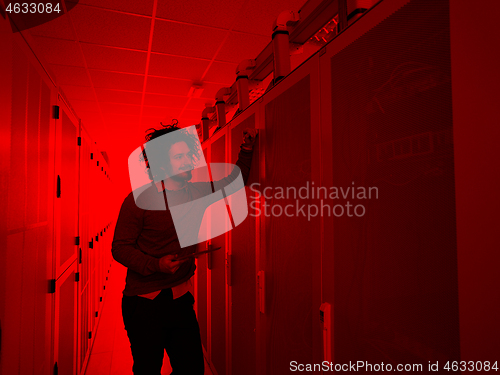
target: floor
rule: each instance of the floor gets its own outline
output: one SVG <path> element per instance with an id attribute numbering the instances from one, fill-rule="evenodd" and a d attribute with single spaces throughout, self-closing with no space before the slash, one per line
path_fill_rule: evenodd
<path id="1" fill-rule="evenodd" d="M 109 276 L 109 281 L 106 287 L 106 294 L 104 299 L 104 303 L 96 336 L 85 375 L 132 375 L 132 366 L 133 362 L 130 350 L 129 342 L 123 325 L 123 321 L 121 315 L 121 298 L 125 280 L 126 268 L 116 262 L 113 262 Z M 171 369 L 168 357 L 165 353 L 161 375 L 167 375 L 171 373 Z M 207 362 L 205 360 L 205 375 L 213 375 Z"/>

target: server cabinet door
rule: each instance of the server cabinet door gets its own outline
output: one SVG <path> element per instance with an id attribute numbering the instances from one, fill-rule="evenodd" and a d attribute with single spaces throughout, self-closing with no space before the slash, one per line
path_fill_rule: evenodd
<path id="1" fill-rule="evenodd" d="M 256 263 L 256 253 L 258 248 L 257 221 L 261 219 L 256 217 L 250 203 L 254 201 L 252 192 L 246 187 L 248 210 L 249 214 L 246 219 L 229 233 L 230 241 L 229 251 L 230 255 L 230 262 L 228 270 L 231 282 L 229 289 L 229 323 L 228 342 L 230 358 L 228 362 L 230 368 L 227 373 L 245 375 L 252 375 L 256 373 L 256 276 L 257 272 Z M 239 123 L 230 124 L 230 133 L 231 155 L 229 161 L 232 165 L 236 163 L 242 141 L 244 128 L 256 128 L 256 112 L 242 114 L 238 117 Z M 254 147 L 252 164 L 247 186 L 259 180 L 259 157 L 260 151 L 257 143 Z"/>
<path id="2" fill-rule="evenodd" d="M 198 322 L 200 327 L 200 331 L 202 344 L 206 351 L 208 351 L 208 311 L 207 307 L 208 289 L 209 284 L 207 279 L 208 269 L 208 256 L 206 255 L 196 259 L 196 272 L 195 276 L 196 286 L 196 304 L 195 304 Z M 204 146 L 203 151 L 206 162 L 209 163 L 209 146 Z M 200 244 L 200 250 L 206 249 L 206 242 Z"/>
<path id="3" fill-rule="evenodd" d="M 222 249 L 211 254 L 211 269 L 209 270 L 210 286 L 210 326 L 209 330 L 210 338 L 210 359 L 219 375 L 226 374 L 226 271 L 225 260 L 227 248 L 226 244 L 227 232 L 221 235 L 212 239 L 211 242 L 213 247 L 221 247 Z M 223 128 L 211 144 L 211 152 L 210 163 L 226 163 L 226 132 L 227 128 Z"/>
<path id="4" fill-rule="evenodd" d="M 267 210 L 262 212 L 264 248 L 261 254 L 260 266 L 265 276 L 265 283 L 262 287 L 265 291 L 265 312 L 259 314 L 259 362 L 257 373 L 275 374 L 289 371 L 291 360 L 300 363 L 316 363 L 321 350 L 319 312 L 321 285 L 320 261 L 321 257 L 321 201 L 312 197 L 311 187 L 320 185 L 317 128 L 319 121 L 319 90 L 318 61 L 312 58 L 287 77 L 263 97 L 262 106 L 265 131 L 259 142 L 265 159 L 261 189 L 269 188 L 264 199 Z M 304 194 L 304 189 L 310 193 Z"/>
<path id="5" fill-rule="evenodd" d="M 80 239 L 78 247 L 77 257 L 79 277 L 80 277 L 78 292 L 79 299 L 78 306 L 78 346 L 77 369 L 80 374 L 88 360 L 91 340 L 89 339 L 90 313 L 90 305 L 89 294 L 90 286 L 89 243 L 88 239 L 89 235 L 89 217 L 92 211 L 91 207 L 90 190 L 92 184 L 90 178 L 90 166 L 91 162 L 90 157 L 90 145 L 91 141 L 89 136 L 83 127 L 81 130 L 81 141 L 79 163 L 80 182 L 79 187 L 79 228 L 78 235 Z"/>
<path id="6" fill-rule="evenodd" d="M 18 38 L 9 31 L 2 35 L 2 60 L 5 64 L 2 74 L 3 112 L 1 116 L 4 146 L 2 150 L 4 156 L 2 174 L 2 195 L 4 199 L 2 215 L 0 242 L 1 254 L 0 311 L 2 322 L 2 358 L 0 365 L 0 373 L 30 373 L 45 374 L 49 373 L 52 338 L 51 323 L 53 311 L 53 294 L 48 294 L 47 281 L 53 278 L 53 256 L 52 193 L 54 125 L 51 114 L 51 105 L 55 103 L 55 90 L 36 60 Z M 6 23 L 1 23 L 2 32 Z"/>
<path id="7" fill-rule="evenodd" d="M 55 293 L 56 298 L 55 323 L 55 333 L 54 364 L 57 368 L 59 374 L 76 374 L 77 322 L 77 283 L 75 282 L 76 262 L 75 260 L 64 273 L 57 279 Z"/>
<path id="8" fill-rule="evenodd" d="M 79 127 L 78 122 L 71 112 L 67 108 L 64 103 L 60 101 L 59 109 L 59 118 L 56 122 L 56 181 L 55 220 L 56 242 L 56 273 L 58 276 L 76 259 L 77 249 L 75 239 L 77 235 L 78 213 L 78 172 L 79 168 L 78 161 L 78 148 L 77 139 L 79 132 Z"/>
<path id="9" fill-rule="evenodd" d="M 399 1 L 387 0 L 380 3 L 330 43 L 321 57 L 322 121 L 324 159 L 323 170 L 331 185 L 341 187 L 356 186 L 356 198 L 350 203 L 365 206 L 359 217 L 333 216 L 325 226 L 325 246 L 334 250 L 325 254 L 323 266 L 325 296 L 334 308 L 333 354 L 336 363 L 360 360 L 369 362 L 414 363 L 433 361 L 459 360 L 460 356 L 452 114 L 451 107 L 451 76 L 448 1 L 432 1 L 432 8 L 427 1 Z M 366 197 L 357 194 L 366 188 Z"/>

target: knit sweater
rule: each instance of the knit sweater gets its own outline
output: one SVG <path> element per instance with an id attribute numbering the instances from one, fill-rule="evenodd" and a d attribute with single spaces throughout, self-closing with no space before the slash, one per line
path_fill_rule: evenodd
<path id="1" fill-rule="evenodd" d="M 174 274 L 160 272 L 159 258 L 169 254 L 178 254 L 182 255 L 196 252 L 197 244 L 181 248 L 170 210 L 146 209 L 149 203 L 159 206 L 153 202 L 164 198 L 163 191 L 158 192 L 156 185 L 152 183 L 150 187 L 144 190 L 139 197 L 134 198 L 133 191 L 128 195 L 122 204 L 116 224 L 112 246 L 112 257 L 127 268 L 126 284 L 123 294 L 129 296 L 145 294 L 179 285 L 193 276 L 196 268 L 194 257 L 184 262 Z M 216 192 L 237 178 L 239 172 L 235 167 L 232 172 L 225 178 L 218 181 L 206 182 L 187 183 L 185 187 L 175 192 L 176 200 L 188 202 L 212 193 L 212 184 Z M 236 164 L 240 169 L 245 185 L 248 179 L 253 152 L 241 148 Z"/>

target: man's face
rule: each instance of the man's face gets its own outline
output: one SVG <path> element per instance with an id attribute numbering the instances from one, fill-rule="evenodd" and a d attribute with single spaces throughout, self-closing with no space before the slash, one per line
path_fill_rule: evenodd
<path id="1" fill-rule="evenodd" d="M 192 177 L 191 170 L 193 169 L 192 152 L 184 141 L 182 141 L 173 144 L 170 149 L 169 153 L 170 161 L 170 167 L 167 173 L 172 179 L 181 181 L 182 180 L 189 181 Z"/>

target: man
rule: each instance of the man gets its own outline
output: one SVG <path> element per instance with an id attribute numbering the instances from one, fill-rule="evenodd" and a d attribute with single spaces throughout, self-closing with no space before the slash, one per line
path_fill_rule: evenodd
<path id="1" fill-rule="evenodd" d="M 128 268 L 122 303 L 122 313 L 134 360 L 133 371 L 135 375 L 160 375 L 164 352 L 166 350 L 175 375 L 185 374 L 194 375 L 204 373 L 204 361 L 199 328 L 193 307 L 194 297 L 189 291 L 195 268 L 194 257 L 176 261 L 177 256 L 194 253 L 196 245 L 181 248 L 171 211 L 173 202 L 178 204 L 197 200 L 212 193 L 212 183 L 216 192 L 235 179 L 239 173 L 236 167 L 229 176 L 219 181 L 190 183 L 195 162 L 202 156 L 197 138 L 174 125 L 154 130 L 145 137 L 147 142 L 142 153 L 152 185 L 134 198 L 134 192 L 128 195 L 121 207 L 112 244 L 112 252 L 114 259 Z M 246 184 L 249 173 L 257 131 L 253 129 L 245 129 L 243 143 L 236 163 Z M 160 136 L 163 141 L 161 149 L 151 146 Z M 194 226 L 198 229 L 201 219 Z"/>

